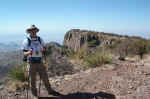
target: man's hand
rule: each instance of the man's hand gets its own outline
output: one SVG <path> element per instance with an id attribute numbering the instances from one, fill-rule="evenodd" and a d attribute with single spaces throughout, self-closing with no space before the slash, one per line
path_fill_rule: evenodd
<path id="1" fill-rule="evenodd" d="M 43 47 L 42 50 L 43 53 L 46 53 L 46 47 Z"/>
<path id="2" fill-rule="evenodd" d="M 29 52 L 29 55 L 32 55 L 33 49 L 32 47 L 28 52 Z"/>
<path id="3" fill-rule="evenodd" d="M 24 52 L 24 56 L 32 55 L 33 49 L 32 47 L 32 49 L 28 50 L 30 51 Z"/>

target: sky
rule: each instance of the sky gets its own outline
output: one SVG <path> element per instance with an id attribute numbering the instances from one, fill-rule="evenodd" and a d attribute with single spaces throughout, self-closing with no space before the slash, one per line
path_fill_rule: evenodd
<path id="1" fill-rule="evenodd" d="M 149 29 L 150 23 L 150 0 L 1 0 L 0 3 L 0 42 L 5 41 L 16 41 L 20 42 L 26 35 L 25 31 L 31 24 L 35 24 L 40 30 L 39 35 L 41 36 L 48 41 L 56 41 L 60 43 L 63 41 L 65 33 L 69 30 L 72 29 L 84 29 L 97 31 L 104 32 L 133 35 L 138 35 L 150 38 L 150 27 Z"/>

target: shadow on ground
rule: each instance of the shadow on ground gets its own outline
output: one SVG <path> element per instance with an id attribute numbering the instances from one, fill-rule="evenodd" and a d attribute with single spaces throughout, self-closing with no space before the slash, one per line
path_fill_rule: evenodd
<path id="1" fill-rule="evenodd" d="M 41 97 L 38 99 L 116 99 L 115 96 L 115 95 L 103 92 L 99 92 L 94 94 L 92 93 L 86 93 L 76 92 L 78 93 L 73 93 L 59 97 Z"/>

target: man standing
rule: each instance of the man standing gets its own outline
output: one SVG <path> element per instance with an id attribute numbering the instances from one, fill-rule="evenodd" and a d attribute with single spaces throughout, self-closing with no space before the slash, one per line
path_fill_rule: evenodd
<path id="1" fill-rule="evenodd" d="M 36 74 L 39 73 L 40 77 L 44 83 L 45 86 L 48 92 L 48 94 L 51 94 L 55 96 L 60 96 L 61 94 L 57 92 L 52 89 L 48 79 L 48 77 L 45 66 L 44 65 L 42 59 L 43 59 L 42 55 L 46 50 L 46 48 L 45 48 L 43 39 L 38 36 L 37 37 L 37 32 L 39 32 L 39 29 L 33 25 L 31 27 L 26 30 L 26 31 L 29 35 L 29 37 L 24 40 L 23 43 L 22 50 L 23 48 L 24 56 L 26 57 L 25 61 L 26 60 L 29 62 L 30 66 L 29 72 L 31 79 L 31 90 L 33 95 L 37 97 L 38 97 L 38 95 L 36 85 Z"/>

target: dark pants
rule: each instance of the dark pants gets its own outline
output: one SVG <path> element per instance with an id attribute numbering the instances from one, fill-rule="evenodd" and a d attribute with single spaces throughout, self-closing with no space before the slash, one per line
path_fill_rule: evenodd
<path id="1" fill-rule="evenodd" d="M 36 85 L 36 76 L 38 72 L 40 76 L 40 77 L 44 84 L 48 92 L 51 92 L 52 91 L 51 86 L 49 82 L 48 77 L 46 70 L 46 69 L 43 63 L 42 62 L 40 63 L 30 63 L 30 68 L 29 72 L 31 77 L 31 90 L 33 95 L 36 96 L 38 95 Z"/>

